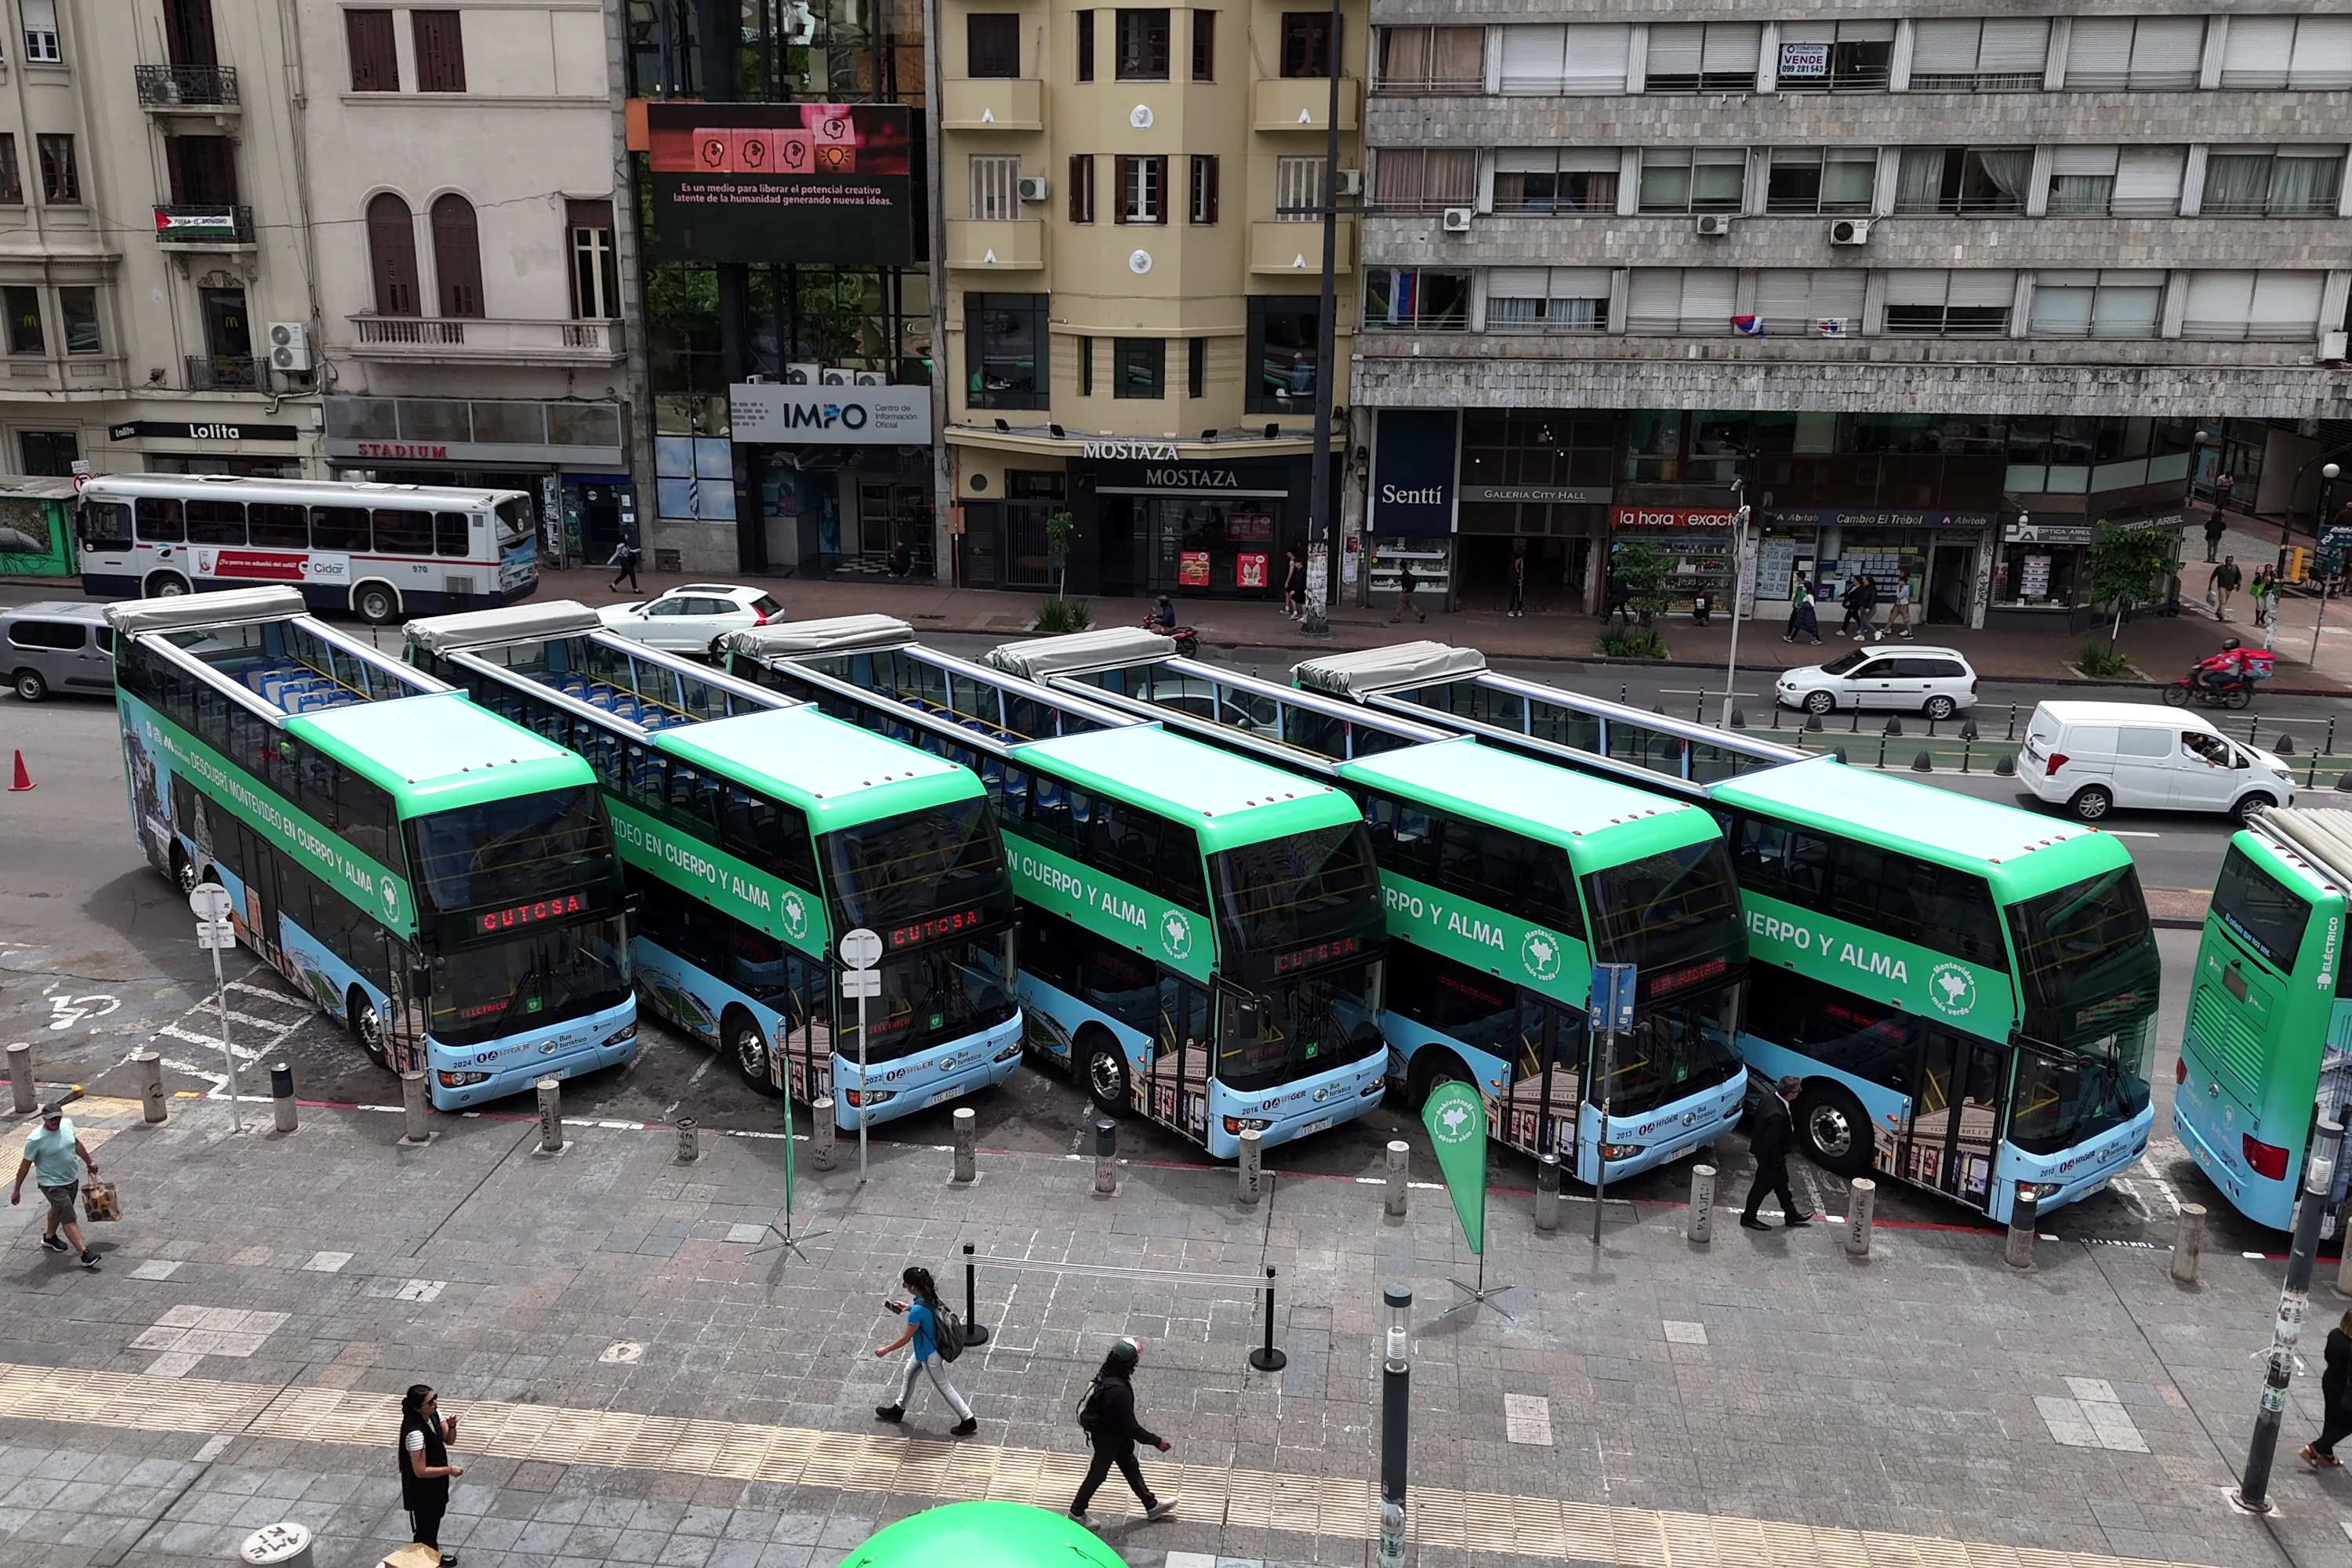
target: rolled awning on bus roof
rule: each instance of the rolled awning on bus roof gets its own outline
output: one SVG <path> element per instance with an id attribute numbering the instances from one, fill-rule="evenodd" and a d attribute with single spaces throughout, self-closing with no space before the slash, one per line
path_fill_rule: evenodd
<path id="1" fill-rule="evenodd" d="M 905 645 L 915 640 L 912 626 L 898 618 L 877 614 L 860 615 L 775 624 L 730 633 L 721 637 L 720 647 L 758 658 L 780 658 L 817 654 L 861 651 Z"/>
<path id="2" fill-rule="evenodd" d="M 1177 650 L 1174 639 L 1139 626 L 1106 628 L 1001 645 L 982 655 L 982 663 L 1031 680 L 1043 680 L 1053 676 L 1133 667 L 1173 658 Z"/>
<path id="3" fill-rule="evenodd" d="M 410 621 L 404 629 L 408 642 L 433 653 L 444 654 L 480 646 L 573 636 L 602 629 L 602 622 L 596 612 L 573 600 L 460 613 Z"/>
<path id="4" fill-rule="evenodd" d="M 1388 647 L 1309 658 L 1292 667 L 1293 679 L 1303 687 L 1360 700 L 1392 690 L 1406 689 L 1485 673 L 1488 666 L 1482 651 L 1423 639 Z"/>
<path id="5" fill-rule="evenodd" d="M 308 606 L 299 590 L 288 586 L 271 586 L 188 594 L 108 605 L 105 618 L 120 636 L 130 636 L 189 627 L 277 620 L 308 615 Z"/>
<path id="6" fill-rule="evenodd" d="M 2352 809 L 2294 807 L 2264 809 L 2250 824 L 2260 831 L 2269 832 L 2289 843 L 2342 882 L 2352 883 Z"/>

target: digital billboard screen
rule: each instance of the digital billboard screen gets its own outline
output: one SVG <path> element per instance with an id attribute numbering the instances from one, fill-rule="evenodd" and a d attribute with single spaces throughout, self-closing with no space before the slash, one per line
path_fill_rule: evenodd
<path id="1" fill-rule="evenodd" d="M 647 105 L 646 132 L 659 256 L 667 260 L 803 263 L 855 266 L 910 265 L 921 258 L 916 235 L 920 219 L 912 111 L 903 105 L 673 102 Z"/>

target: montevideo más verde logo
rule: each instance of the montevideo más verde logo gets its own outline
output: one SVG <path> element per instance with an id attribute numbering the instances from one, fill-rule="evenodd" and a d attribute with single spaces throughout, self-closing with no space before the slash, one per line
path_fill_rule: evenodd
<path id="1" fill-rule="evenodd" d="M 1448 1143 L 1457 1143 L 1466 1141 L 1472 1134 L 1472 1117 L 1468 1105 L 1458 1101 L 1444 1108 L 1437 1115 L 1443 1130 L 1439 1135 Z"/>
<path id="2" fill-rule="evenodd" d="M 1977 1002 L 1977 986 L 1974 978 L 1965 967 L 1958 963 L 1947 963 L 1936 966 L 1929 974 L 1929 996 L 1931 1003 L 1939 1012 L 1950 1016 L 1962 1016 L 1971 1012 Z"/>
<path id="3" fill-rule="evenodd" d="M 1528 973 L 1537 980 L 1548 982 L 1557 978 L 1560 973 L 1562 952 L 1560 939 L 1549 931 L 1538 928 L 1531 928 L 1523 938 L 1520 948 L 1522 963 Z"/>
<path id="4" fill-rule="evenodd" d="M 806 909 L 804 901 L 799 893 L 788 890 L 783 896 L 781 904 L 781 912 L 788 933 L 797 939 L 806 935 Z"/>
<path id="5" fill-rule="evenodd" d="M 1170 909 L 1159 921 L 1159 933 L 1164 951 L 1171 960 L 1181 961 L 1191 954 L 1192 944 L 1192 933 L 1189 918 L 1181 910 Z"/>

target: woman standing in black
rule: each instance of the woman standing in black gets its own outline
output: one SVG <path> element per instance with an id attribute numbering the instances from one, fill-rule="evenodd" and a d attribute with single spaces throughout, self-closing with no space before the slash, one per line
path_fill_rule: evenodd
<path id="1" fill-rule="evenodd" d="M 447 1444 L 455 1440 L 457 1420 L 439 1414 L 436 1392 L 427 1384 L 411 1385 L 403 1401 L 397 1452 L 404 1505 L 412 1517 L 415 1542 L 439 1550 L 438 1530 L 448 1505 L 450 1479 L 463 1473 L 462 1468 L 448 1463 Z M 444 1568 L 450 1568 L 457 1562 L 457 1553 L 442 1552 L 439 1559 Z"/>
<path id="2" fill-rule="evenodd" d="M 2315 1468 L 2341 1468 L 2343 1462 L 2335 1456 L 2335 1445 L 2352 1433 L 2352 1311 L 2347 1311 L 2327 1337 L 2325 1346 L 2325 1366 L 2321 1380 L 2323 1405 L 2322 1431 L 2316 1439 L 2301 1449 L 2301 1457 Z"/>

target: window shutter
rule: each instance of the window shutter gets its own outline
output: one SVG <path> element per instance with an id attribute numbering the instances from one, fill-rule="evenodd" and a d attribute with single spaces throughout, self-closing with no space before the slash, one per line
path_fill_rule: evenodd
<path id="1" fill-rule="evenodd" d="M 1091 154 L 1073 154 L 1068 158 L 1067 190 L 1067 220 L 1076 224 L 1090 224 L 1095 221 L 1094 166 L 1096 158 Z"/>
<path id="2" fill-rule="evenodd" d="M 1548 269 L 1539 268 L 1498 268 L 1488 269 L 1487 290 L 1490 298 L 1522 299 L 1541 299 L 1547 297 Z"/>
<path id="3" fill-rule="evenodd" d="M 2272 341 L 2293 341 L 2312 336 L 2315 333 L 2325 275 L 2318 272 L 2264 272 L 2255 276 L 2248 316 L 2249 337 Z"/>
<path id="4" fill-rule="evenodd" d="M 1129 224 L 1129 194 L 1133 174 L 1132 169 L 1136 159 L 1129 155 L 1117 155 L 1114 160 L 1114 185 L 1113 192 L 1114 223 L 1119 225 Z"/>
<path id="5" fill-rule="evenodd" d="M 1633 331 L 1647 333 L 1672 332 L 1679 323 L 1682 270 L 1675 268 L 1635 268 L 1629 273 L 1628 325 Z"/>
<path id="6" fill-rule="evenodd" d="M 2287 86 L 2303 90 L 2338 90 L 2352 87 L 2352 16 L 2304 16 L 2296 26 Z M 2232 38 L 2239 24 L 2233 17 L 2231 27 Z"/>
<path id="7" fill-rule="evenodd" d="M 1813 268 L 1804 330 L 1813 331 L 1819 320 L 1842 319 L 1848 323 L 1848 331 L 1859 331 L 1868 273 L 1860 268 Z"/>
<path id="8" fill-rule="evenodd" d="M 2243 337 L 2250 317 L 2255 274 L 2247 270 L 2206 270 L 2190 273 L 2185 303 L 2182 333 L 2183 337 L 2231 340 Z"/>
<path id="9" fill-rule="evenodd" d="M 1559 153 L 1551 148 L 1498 148 L 1493 153 L 1496 173 L 1552 173 L 1558 166 Z"/>
<path id="10" fill-rule="evenodd" d="M 1758 306 L 1768 336 L 1793 336 L 1811 331 L 1806 320 L 1811 316 L 1811 274 L 1805 269 L 1765 269 L 1759 274 Z"/>
<path id="11" fill-rule="evenodd" d="M 2161 274 L 2109 272 L 2103 275 L 2091 325 L 2092 336 L 2105 338 L 2147 338 L 2156 336 L 2163 297 Z"/>
<path id="12" fill-rule="evenodd" d="M 1612 270 L 1604 268 L 1553 268 L 1549 270 L 1549 295 L 1554 299 L 1606 299 L 1611 292 Z"/>
<path id="13" fill-rule="evenodd" d="M 1697 75 L 1700 70 L 1705 27 L 1696 24 L 1654 24 L 1650 26 L 1645 71 L 1650 78 Z"/>
<path id="14" fill-rule="evenodd" d="M 1978 270 L 1952 271 L 1949 277 L 1947 303 L 1953 306 L 1963 307 L 2007 306 L 2012 301 L 2014 295 L 2014 273 L 2008 270 Z"/>
<path id="15" fill-rule="evenodd" d="M 1680 314 L 1681 331 L 1690 333 L 1727 333 L 1734 305 L 1737 274 L 1733 268 L 1685 268 Z"/>
<path id="16" fill-rule="evenodd" d="M 2165 216 L 2177 213 L 2183 182 L 2186 149 L 2176 147 L 2134 147 L 2121 150 L 2116 167 L 2116 182 L 2113 192 L 2115 216 Z"/>
<path id="17" fill-rule="evenodd" d="M 1761 28 L 1760 23 L 1714 23 L 1706 25 L 1702 49 L 1701 72 L 1709 75 L 1744 72 L 1753 77 L 1757 72 L 1760 52 Z"/>
<path id="18" fill-rule="evenodd" d="M 1974 20 L 1942 20 L 1922 19 L 1916 24 L 1912 71 L 1915 84 L 1921 76 L 1973 75 L 1978 68 L 1979 23 Z"/>
<path id="19" fill-rule="evenodd" d="M 373 275 L 376 314 L 388 317 L 414 317 L 420 314 L 417 278 L 417 261 L 413 215 L 405 201 L 389 192 L 373 196 L 366 209 L 366 223 L 372 271 Z"/>
<path id="20" fill-rule="evenodd" d="M 2087 335 L 2091 327 L 2095 290 L 2086 280 L 2096 274 L 2042 274 L 2037 279 L 2032 297 L 2029 329 L 2037 335 L 2078 337 Z"/>
<path id="21" fill-rule="evenodd" d="M 2139 17 L 2131 54 L 2130 86 L 2137 90 L 2195 89 L 2200 72 L 2205 22 L 2203 17 Z"/>
<path id="22" fill-rule="evenodd" d="M 1621 152 L 1615 148 L 1569 147 L 1558 150 L 1558 167 L 1560 173 L 1601 173 L 1615 174 L 1621 171 L 1622 163 Z"/>
<path id="23" fill-rule="evenodd" d="M 2133 19 L 2126 17 L 2076 17 L 2070 37 L 2065 71 L 2065 86 L 2079 90 L 2119 89 L 2128 85 L 2132 60 Z"/>
<path id="24" fill-rule="evenodd" d="M 2115 145 L 2095 146 L 2060 146 L 2053 149 L 2051 172 L 2053 175 L 2113 175 L 2116 173 L 2119 149 Z"/>
<path id="25" fill-rule="evenodd" d="M 1984 23 L 1976 68 L 1979 74 L 2041 77 L 2045 70 L 2048 52 L 2048 21 L 2044 18 L 1987 19 Z"/>
<path id="26" fill-rule="evenodd" d="M 486 314 L 476 215 L 471 204 L 453 192 L 436 199 L 430 211 L 441 316 L 454 318 L 481 318 Z"/>
<path id="27" fill-rule="evenodd" d="M 352 92 L 394 92 L 400 89 L 392 13 L 388 10 L 349 10 L 344 13 Z"/>
<path id="28" fill-rule="evenodd" d="M 1507 94 L 1547 94 L 1560 91 L 1564 71 L 1565 28 L 1558 26 L 1514 25 L 1503 28 L 1500 56 L 1501 92 Z"/>
<path id="29" fill-rule="evenodd" d="M 2225 37 L 2220 86 L 2225 89 L 2278 89 L 2286 85 L 2296 29 L 2295 18 L 2290 16 L 2231 16 Z"/>
<path id="30" fill-rule="evenodd" d="M 1947 274 L 1941 270 L 1921 269 L 1894 269 L 1887 274 L 1886 303 L 1890 306 L 1942 306 L 1946 301 Z"/>
<path id="31" fill-rule="evenodd" d="M 1566 62 L 1564 71 L 1564 90 L 1579 94 L 1615 94 L 1623 92 L 1629 66 L 1631 27 L 1623 24 L 1575 25 L 1566 28 Z"/>
<path id="32" fill-rule="evenodd" d="M 457 11 L 412 11 L 413 26 L 420 92 L 463 92 L 467 90 L 460 18 Z"/>

